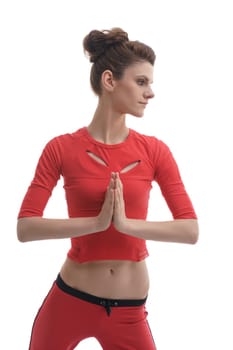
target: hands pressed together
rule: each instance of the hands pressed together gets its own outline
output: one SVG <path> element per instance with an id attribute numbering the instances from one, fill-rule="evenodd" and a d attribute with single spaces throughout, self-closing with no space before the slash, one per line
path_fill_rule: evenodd
<path id="1" fill-rule="evenodd" d="M 118 231 L 124 232 L 125 226 L 127 219 L 125 213 L 125 207 L 123 195 L 123 185 L 121 181 L 118 173 L 112 173 L 108 187 L 105 195 L 105 199 L 103 203 L 102 208 L 98 216 L 99 224 L 102 230 L 106 230 L 110 225 L 112 223 Z"/>

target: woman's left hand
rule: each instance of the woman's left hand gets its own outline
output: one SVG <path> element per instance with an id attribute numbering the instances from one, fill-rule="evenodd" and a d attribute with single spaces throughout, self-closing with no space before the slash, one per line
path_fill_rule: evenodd
<path id="1" fill-rule="evenodd" d="M 113 219 L 113 223 L 116 229 L 121 232 L 125 232 L 126 228 L 126 224 L 127 220 L 125 212 L 125 206 L 123 194 L 123 185 L 120 179 L 119 173 L 115 173 L 115 181 L 114 198 L 114 202 Z"/>

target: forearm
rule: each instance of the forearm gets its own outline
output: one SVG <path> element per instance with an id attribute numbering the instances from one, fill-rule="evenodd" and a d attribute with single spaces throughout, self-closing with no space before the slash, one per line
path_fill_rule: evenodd
<path id="1" fill-rule="evenodd" d="M 18 220 L 17 225 L 17 234 L 19 241 L 23 242 L 40 240 L 69 238 L 88 234 L 96 232 L 101 231 L 99 223 L 98 217 L 77 218 L 61 219 L 50 219 L 38 217 L 26 217 Z"/>
<path id="2" fill-rule="evenodd" d="M 189 244 L 193 244 L 197 243 L 199 231 L 198 227 L 198 223 L 196 219 L 182 219 L 170 221 L 158 222 L 147 221 L 143 220 L 131 219 L 126 219 L 121 231 L 132 236 L 143 239 L 148 240 L 166 242 L 185 243 Z"/>
<path id="3" fill-rule="evenodd" d="M 98 215 L 94 217 L 83 217 L 64 219 L 54 219 L 39 217 L 26 217 L 18 219 L 17 226 L 17 234 L 19 241 L 23 242 L 39 240 L 68 238 L 77 237 L 98 232 L 105 231 L 110 225 L 112 221 L 114 197 L 114 193 L 113 191 L 114 185 L 114 181 L 111 177 L 105 196 L 105 198 L 100 211 Z"/>

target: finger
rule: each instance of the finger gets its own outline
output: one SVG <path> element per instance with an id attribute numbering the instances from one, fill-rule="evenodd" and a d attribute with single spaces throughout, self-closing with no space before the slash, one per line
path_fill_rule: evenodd
<path id="1" fill-rule="evenodd" d="M 111 189 L 106 195 L 105 201 L 102 208 L 103 214 L 106 220 L 109 220 L 111 216 L 111 218 L 112 218 L 114 207 L 114 195 L 113 191 L 115 191 Z"/>
<path id="2" fill-rule="evenodd" d="M 123 196 L 122 191 L 119 187 L 117 188 L 116 188 L 114 192 L 115 192 L 114 196 L 115 195 L 114 199 L 115 203 L 115 207 L 119 209 L 123 206 Z"/>
<path id="3" fill-rule="evenodd" d="M 116 172 L 116 181 L 115 179 L 116 183 L 116 186 L 120 188 L 121 189 L 123 189 L 123 185 L 118 172 L 117 174 Z"/>
<path id="4" fill-rule="evenodd" d="M 114 189 L 115 187 L 115 180 L 113 174 L 111 174 L 111 176 L 108 187 L 108 191 L 110 189 Z"/>

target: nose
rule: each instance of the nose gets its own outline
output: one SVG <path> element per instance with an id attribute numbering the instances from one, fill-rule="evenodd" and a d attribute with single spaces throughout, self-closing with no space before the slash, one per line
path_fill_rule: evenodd
<path id="1" fill-rule="evenodd" d="M 144 96 L 145 98 L 150 99 L 154 97 L 155 95 L 151 87 L 147 87 L 149 88 L 145 91 Z"/>

